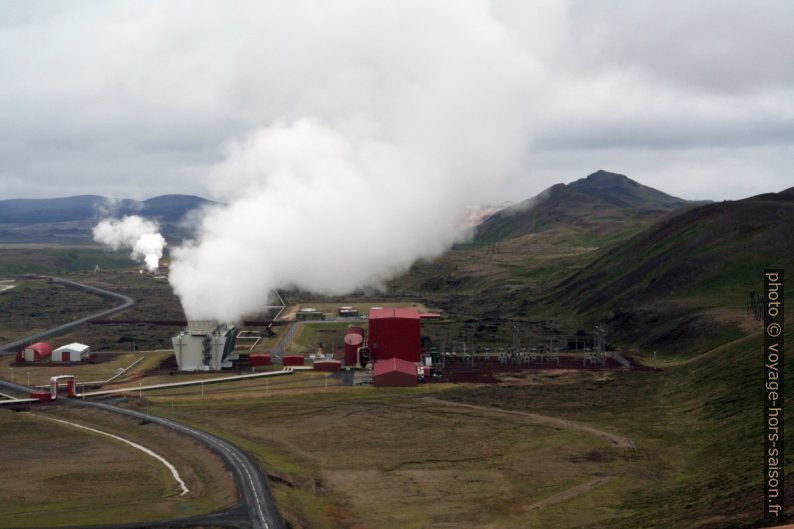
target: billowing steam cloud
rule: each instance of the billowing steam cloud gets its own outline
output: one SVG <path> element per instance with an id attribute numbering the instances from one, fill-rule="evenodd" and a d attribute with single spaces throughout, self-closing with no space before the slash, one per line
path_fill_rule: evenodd
<path id="1" fill-rule="evenodd" d="M 528 141 L 526 101 L 538 79 L 534 60 L 527 56 L 510 33 L 492 17 L 484 4 L 469 2 L 386 4 L 363 2 L 315 51 L 322 63 L 295 76 L 284 118 L 225 146 L 225 159 L 214 167 L 208 180 L 209 189 L 226 204 L 207 210 L 199 224 L 195 240 L 173 250 L 170 281 L 189 318 L 235 321 L 262 308 L 273 288 L 294 286 L 320 293 L 342 294 L 363 286 L 376 285 L 409 267 L 415 260 L 438 255 L 464 235 L 465 205 L 478 202 L 478 194 L 497 180 L 518 173 Z M 313 39 L 312 31 L 296 27 L 294 33 Z M 314 55 L 296 54 L 297 62 Z"/>
<path id="2" fill-rule="evenodd" d="M 123 248 L 132 249 L 131 258 L 144 263 L 149 271 L 155 271 L 158 267 L 166 242 L 159 232 L 159 228 L 156 222 L 150 221 L 138 216 L 127 216 L 122 219 L 104 219 L 93 228 L 93 239 L 116 250 Z"/>

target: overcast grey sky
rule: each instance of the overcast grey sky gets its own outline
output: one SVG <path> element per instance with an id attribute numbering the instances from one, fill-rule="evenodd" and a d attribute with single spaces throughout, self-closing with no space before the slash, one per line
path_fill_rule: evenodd
<path id="1" fill-rule="evenodd" d="M 495 186 L 481 194 L 481 203 L 523 199 L 556 182 L 568 182 L 602 168 L 620 173 L 683 198 L 733 199 L 794 186 L 794 1 L 642 1 L 458 2 L 288 1 L 49 2 L 0 0 L 0 198 L 63 196 L 88 193 L 141 199 L 164 193 L 188 193 L 223 197 L 223 183 L 206 179 L 224 155 L 224 145 L 274 123 L 314 116 L 341 128 L 393 127 L 408 86 L 424 90 L 427 72 L 444 69 L 454 53 L 434 53 L 435 48 L 460 48 L 459 60 L 485 74 L 506 75 L 498 43 L 478 53 L 476 39 L 506 34 L 532 72 L 532 80 L 510 107 L 530 123 L 520 170 L 495 178 Z M 446 80 L 421 101 L 464 100 L 468 89 L 463 76 L 459 88 Z M 480 33 L 469 34 L 467 17 L 494 18 Z M 467 123 L 466 115 L 449 116 L 451 133 Z M 487 145 L 489 129 L 479 115 L 470 125 L 483 128 L 482 143 Z M 428 118 L 443 121 L 443 111 Z"/>

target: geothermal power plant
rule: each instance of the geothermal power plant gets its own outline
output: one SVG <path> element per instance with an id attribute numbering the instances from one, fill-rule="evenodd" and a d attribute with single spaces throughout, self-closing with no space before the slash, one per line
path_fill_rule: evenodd
<path id="1" fill-rule="evenodd" d="M 218 371 L 225 368 L 233 367 L 233 361 L 240 359 L 235 350 L 237 334 L 237 328 L 209 320 L 188 321 L 187 328 L 172 338 L 173 347 L 177 364 L 180 371 Z"/>
<path id="2" fill-rule="evenodd" d="M 370 368 L 372 372 L 372 382 L 378 386 L 409 386 L 417 384 L 418 376 L 424 375 L 421 351 L 421 320 L 425 317 L 435 317 L 435 314 L 420 314 L 416 309 L 396 308 L 373 308 L 367 317 L 368 331 L 364 327 L 352 325 L 346 331 L 343 354 L 340 359 L 332 358 L 314 359 L 311 366 L 314 370 L 329 372 Z M 174 355 L 179 371 L 187 372 L 206 371 L 218 371 L 235 367 L 241 357 L 236 347 L 239 333 L 237 327 L 208 320 L 188 321 L 186 328 L 172 337 Z M 248 354 L 248 361 L 253 368 L 272 365 L 274 361 L 274 354 Z M 304 366 L 306 362 L 304 355 L 282 354 L 279 359 L 284 366 Z M 339 312 L 342 319 L 358 319 L 358 311 L 344 306 Z"/>

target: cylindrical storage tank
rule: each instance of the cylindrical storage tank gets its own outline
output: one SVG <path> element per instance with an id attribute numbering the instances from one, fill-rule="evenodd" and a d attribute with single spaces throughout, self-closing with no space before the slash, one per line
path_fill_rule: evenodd
<path id="1" fill-rule="evenodd" d="M 267 366 L 271 365 L 271 354 L 252 354 L 249 356 L 250 366 Z"/>
<path id="2" fill-rule="evenodd" d="M 303 366 L 305 362 L 304 355 L 284 355 L 282 358 L 282 362 L 284 366 Z"/>
<path id="3" fill-rule="evenodd" d="M 363 337 L 364 335 L 364 329 L 361 327 L 349 327 L 347 330 L 347 334 L 358 334 L 358 335 Z"/>
<path id="4" fill-rule="evenodd" d="M 363 335 L 353 333 L 349 333 L 344 337 L 345 351 L 345 366 L 355 366 L 357 363 L 357 349 L 363 345 Z"/>
<path id="5" fill-rule="evenodd" d="M 314 370 L 318 371 L 333 372 L 341 370 L 341 362 L 338 360 L 319 360 L 314 362 L 313 366 Z"/>

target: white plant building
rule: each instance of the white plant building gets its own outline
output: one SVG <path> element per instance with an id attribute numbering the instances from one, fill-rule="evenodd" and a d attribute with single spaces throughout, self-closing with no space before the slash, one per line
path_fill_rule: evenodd
<path id="1" fill-rule="evenodd" d="M 237 328 L 211 320 L 197 320 L 188 322 L 187 328 L 171 338 L 177 363 L 180 371 L 218 371 L 224 368 L 232 367 L 232 361 L 240 358 L 235 351 Z"/>
<path id="2" fill-rule="evenodd" d="M 59 347 L 52 352 L 51 359 L 52 362 L 71 362 L 88 361 L 91 351 L 89 346 L 87 345 L 76 342 Z"/>

